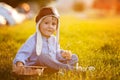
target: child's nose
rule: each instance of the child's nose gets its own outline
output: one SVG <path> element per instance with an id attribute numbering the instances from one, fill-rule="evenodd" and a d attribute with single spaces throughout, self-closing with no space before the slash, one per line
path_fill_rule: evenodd
<path id="1" fill-rule="evenodd" d="M 53 25 L 51 24 L 48 26 L 52 29 L 53 29 Z"/>

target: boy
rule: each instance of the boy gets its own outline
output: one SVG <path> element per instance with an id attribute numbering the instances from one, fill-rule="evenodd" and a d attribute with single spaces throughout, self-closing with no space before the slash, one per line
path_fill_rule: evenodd
<path id="1" fill-rule="evenodd" d="M 18 52 L 13 62 L 17 67 L 22 66 L 44 66 L 48 67 L 44 70 L 46 70 L 54 72 L 61 70 L 59 69 L 72 70 L 74 66 L 78 61 L 78 57 L 74 54 L 67 50 L 61 50 L 59 46 L 59 17 L 58 13 L 56 9 L 52 7 L 45 7 L 41 9 L 36 18 L 36 33 L 31 36 L 24 44 Z M 56 35 L 52 35 L 55 33 L 56 31 Z"/>

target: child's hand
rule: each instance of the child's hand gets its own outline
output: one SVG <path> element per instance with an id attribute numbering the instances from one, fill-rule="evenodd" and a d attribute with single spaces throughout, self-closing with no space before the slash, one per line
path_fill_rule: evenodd
<path id="1" fill-rule="evenodd" d="M 23 66 L 25 65 L 21 62 L 19 60 L 16 64 L 16 66 Z"/>
<path id="2" fill-rule="evenodd" d="M 64 57 L 66 59 L 70 60 L 72 56 L 72 52 L 68 50 L 64 50 L 61 54 L 63 58 Z"/>
<path id="3" fill-rule="evenodd" d="M 22 74 L 24 71 L 24 64 L 22 62 L 18 61 L 16 64 L 16 67 L 14 69 L 16 74 Z"/>

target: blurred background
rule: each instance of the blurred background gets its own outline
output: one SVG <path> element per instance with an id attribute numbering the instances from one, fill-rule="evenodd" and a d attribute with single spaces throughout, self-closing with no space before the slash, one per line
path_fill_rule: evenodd
<path id="1" fill-rule="evenodd" d="M 120 0 L 0 0 L 0 80 L 120 80 Z M 35 17 L 42 6 L 53 6 L 57 8 L 59 13 L 60 13 L 60 42 L 61 48 L 68 50 L 71 50 L 72 52 L 77 54 L 79 58 L 79 65 L 83 67 L 91 66 L 95 66 L 95 71 L 91 72 L 87 71 L 86 70 L 85 75 L 83 74 L 65 73 L 65 76 L 58 75 L 46 76 L 41 79 L 42 77 L 41 76 L 33 79 L 28 77 L 28 79 L 19 79 L 12 74 L 12 68 L 13 60 L 17 52 L 24 43 L 29 37 L 31 35 L 36 32 L 36 28 Z M 86 79 L 82 79 L 81 75 L 83 75 L 87 78 Z"/>
<path id="2" fill-rule="evenodd" d="M 61 14 L 63 13 L 67 13 L 72 14 L 70 13 L 75 13 L 75 15 L 77 15 L 81 18 L 94 18 L 110 16 L 115 16 L 120 14 L 120 0 L 0 0 L 0 26 L 5 25 L 12 25 L 20 23 L 27 19 L 32 19 L 34 17 L 41 7 L 50 5 L 51 6 L 55 6 Z"/>

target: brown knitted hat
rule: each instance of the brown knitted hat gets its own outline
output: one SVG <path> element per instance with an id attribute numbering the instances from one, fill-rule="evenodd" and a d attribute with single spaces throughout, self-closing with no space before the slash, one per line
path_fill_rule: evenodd
<path id="1" fill-rule="evenodd" d="M 40 10 L 37 16 L 36 15 L 36 20 L 35 20 L 37 24 L 38 22 L 42 17 L 50 15 L 56 17 L 58 19 L 59 18 L 59 14 L 58 14 L 56 9 L 52 7 L 44 7 L 41 9 Z"/>

